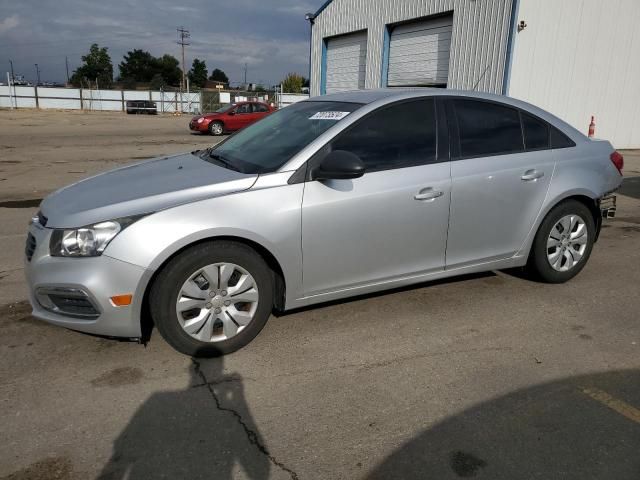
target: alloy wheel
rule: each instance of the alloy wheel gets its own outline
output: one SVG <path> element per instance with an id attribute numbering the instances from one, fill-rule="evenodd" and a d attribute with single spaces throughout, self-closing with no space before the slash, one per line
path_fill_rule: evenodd
<path id="1" fill-rule="evenodd" d="M 584 219 L 577 215 L 573 214 L 562 217 L 552 228 L 547 240 L 547 258 L 552 268 L 557 271 L 563 272 L 573 269 L 581 260 L 587 247 L 588 241 L 588 231 Z"/>
<path id="2" fill-rule="evenodd" d="M 230 263 L 216 263 L 204 267 L 195 272 L 185 281 L 180 290 L 176 303 L 176 313 L 180 324 L 183 330 L 192 337 L 203 342 L 217 342 L 230 339 L 243 330 L 253 319 L 257 309 L 259 298 L 258 287 L 252 275 L 240 266 Z"/>

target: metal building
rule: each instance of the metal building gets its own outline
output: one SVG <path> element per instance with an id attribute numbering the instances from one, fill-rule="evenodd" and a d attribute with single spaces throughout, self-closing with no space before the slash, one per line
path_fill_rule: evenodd
<path id="1" fill-rule="evenodd" d="M 586 133 L 592 114 L 596 120 L 596 136 L 611 140 L 617 148 L 640 148 L 640 0 L 329 0 L 312 16 L 311 61 L 311 95 L 363 88 L 429 86 L 484 91 L 508 95 L 528 101 L 553 113 Z"/>

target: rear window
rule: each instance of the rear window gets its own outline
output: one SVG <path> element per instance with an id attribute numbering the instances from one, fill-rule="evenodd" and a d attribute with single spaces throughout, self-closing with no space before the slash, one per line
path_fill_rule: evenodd
<path id="1" fill-rule="evenodd" d="M 524 152 L 524 146 L 519 111 L 513 108 L 493 103 L 473 100 L 454 100 L 458 124 L 460 143 L 460 153 L 462 157 L 486 156 L 491 155 Z"/>

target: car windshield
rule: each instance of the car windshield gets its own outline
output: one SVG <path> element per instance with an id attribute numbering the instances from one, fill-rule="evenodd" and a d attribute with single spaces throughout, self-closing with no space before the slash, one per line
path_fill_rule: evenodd
<path id="1" fill-rule="evenodd" d="M 357 103 L 318 101 L 304 101 L 286 107 L 247 127 L 212 149 L 203 158 L 231 169 L 246 173 L 269 173 L 277 170 L 307 145 L 340 120 L 362 106 Z"/>
<path id="2" fill-rule="evenodd" d="M 225 112 L 231 108 L 235 106 L 235 104 L 224 104 L 218 109 L 213 112 L 216 113 L 221 113 Z"/>

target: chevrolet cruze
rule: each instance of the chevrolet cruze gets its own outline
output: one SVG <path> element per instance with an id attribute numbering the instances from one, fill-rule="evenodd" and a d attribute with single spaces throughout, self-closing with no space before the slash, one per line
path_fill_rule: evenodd
<path id="1" fill-rule="evenodd" d="M 149 160 L 91 177 L 53 193 L 45 199 L 30 226 L 26 247 L 26 270 L 34 316 L 54 324 L 93 334 L 140 339 L 152 324 L 175 349 L 190 355 L 210 356 L 229 353 L 247 344 L 261 331 L 271 313 L 460 274 L 524 266 L 532 276 L 547 282 L 566 282 L 586 265 L 604 218 L 615 214 L 614 192 L 621 183 L 622 157 L 607 141 L 592 140 L 544 110 L 511 98 L 470 92 L 426 89 L 404 90 L 387 89 L 343 93 L 314 98 L 286 107 L 206 150 Z"/>

